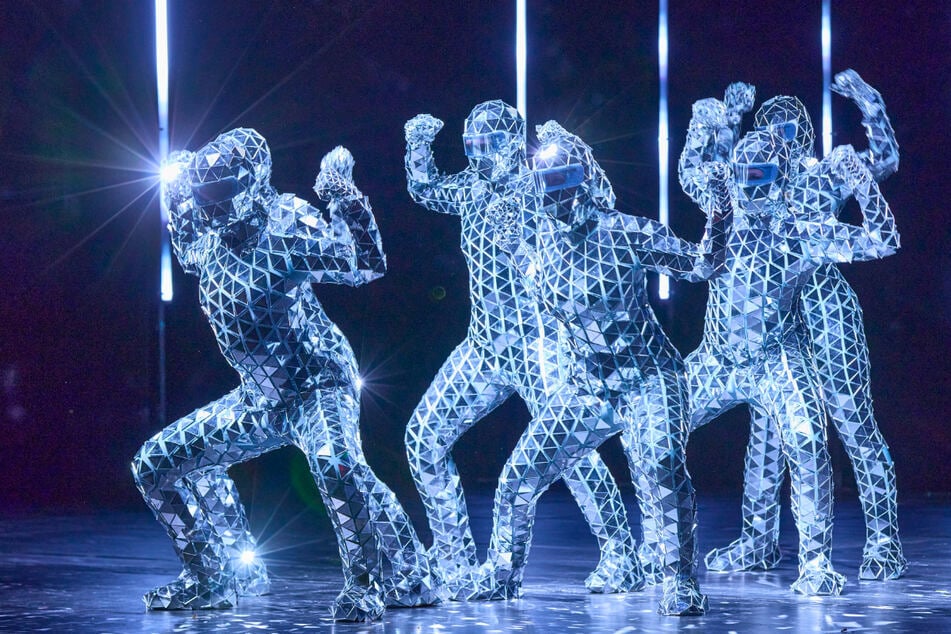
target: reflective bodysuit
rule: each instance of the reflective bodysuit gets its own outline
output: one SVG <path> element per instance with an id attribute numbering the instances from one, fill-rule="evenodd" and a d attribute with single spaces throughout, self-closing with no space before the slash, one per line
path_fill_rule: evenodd
<path id="1" fill-rule="evenodd" d="M 614 195 L 609 182 L 584 142 L 551 120 L 538 130 L 542 147 L 533 157 L 539 190 L 497 201 L 489 208 L 499 243 L 508 251 L 543 308 L 567 328 L 572 382 L 585 398 L 571 421 L 532 421 L 506 465 L 496 495 L 496 521 L 484 574 L 486 587 L 518 583 L 528 556 L 535 501 L 561 472 L 612 435 L 620 431 L 641 506 L 651 507 L 652 526 L 645 526 L 665 578 L 659 613 L 671 615 L 703 615 L 707 604 L 696 580 L 695 496 L 686 467 L 687 409 L 683 361 L 663 331 L 647 301 L 646 268 L 683 279 L 704 280 L 715 271 L 715 254 L 722 251 L 731 206 L 725 166 L 709 170 L 721 191 L 719 214 L 709 228 L 705 248 L 680 240 L 658 222 L 613 211 Z"/>
<path id="2" fill-rule="evenodd" d="M 855 195 L 863 214 L 862 228 L 838 222 L 833 210 L 822 207 L 792 209 L 789 205 L 789 173 L 796 174 L 789 140 L 771 131 L 750 132 L 732 149 L 737 201 L 724 272 L 711 280 L 702 343 L 686 358 L 691 399 L 691 429 L 701 426 L 735 405 L 745 404 L 774 423 L 772 434 L 787 463 L 792 480 L 792 506 L 799 533 L 799 577 L 792 589 L 805 594 L 839 594 L 845 579 L 831 568 L 832 483 L 822 408 L 808 338 L 799 314 L 800 296 L 819 267 L 830 263 L 881 258 L 898 249 L 898 238 L 892 215 L 869 172 L 850 145 L 838 147 L 828 160 L 829 174 L 839 191 Z"/>
<path id="3" fill-rule="evenodd" d="M 215 333 L 221 352 L 240 376 L 240 385 L 231 392 L 175 422 L 144 443 L 131 464 L 135 481 L 147 504 L 168 533 L 185 568 L 178 579 L 144 596 L 150 609 L 222 608 L 236 605 L 237 595 L 266 593 L 269 582 L 236 490 L 226 471 L 229 467 L 290 443 L 305 452 L 336 534 L 346 585 L 331 608 L 335 619 L 364 620 L 381 617 L 385 604 L 407 606 L 438 602 L 439 596 L 424 551 L 395 496 L 374 475 L 364 458 L 360 442 L 356 360 L 346 338 L 323 310 L 311 287 L 313 283 L 361 285 L 383 275 L 386 262 L 370 204 L 351 181 L 353 158 L 341 147 L 325 156 L 314 190 L 328 203 L 329 223 L 318 210 L 297 196 L 277 193 L 269 184 L 271 161 L 265 139 L 252 129 L 236 129 L 223 134 L 196 152 L 177 155 L 185 170 L 168 188 L 172 244 L 183 269 L 198 276 L 200 303 Z"/>
<path id="4" fill-rule="evenodd" d="M 425 508 L 434 539 L 430 553 L 457 598 L 471 598 L 476 590 L 474 573 L 478 562 L 459 474 L 450 453 L 460 436 L 515 392 L 525 401 L 534 421 L 573 421 L 578 398 L 567 382 L 559 351 L 559 329 L 552 318 L 542 315 L 522 285 L 506 254 L 495 244 L 484 212 L 494 199 L 524 187 L 528 181 L 523 119 L 514 108 L 496 99 L 476 106 L 466 120 L 463 139 L 471 166 L 458 174 L 444 175 L 436 168 L 430 145 L 443 122 L 428 115 L 418 115 L 406 124 L 407 147 L 405 161 L 409 193 L 415 201 L 431 210 L 459 216 L 461 223 L 461 248 L 468 265 L 471 313 L 467 335 L 446 360 L 421 400 L 406 428 L 406 445 L 412 474 Z M 601 561 L 585 583 L 594 592 L 614 592 L 632 589 L 642 584 L 633 556 L 634 545 L 617 485 L 596 452 L 592 452 L 563 476 L 601 547 Z"/>
<path id="5" fill-rule="evenodd" d="M 895 469 L 886 443 L 876 423 L 870 389 L 869 359 L 861 311 L 856 294 L 834 264 L 821 265 L 803 287 L 798 310 L 805 325 L 809 349 L 816 364 L 823 403 L 853 467 L 867 530 L 860 579 L 893 579 L 902 576 L 907 568 L 898 533 Z M 742 570 L 773 567 L 779 562 L 779 500 L 784 464 L 775 429 L 758 409 L 751 410 L 752 429 L 746 456 L 742 536 L 728 546 L 711 551 L 706 557 L 707 567 L 714 570 Z M 803 105 L 795 97 L 776 97 L 763 104 L 754 117 L 756 129 L 772 129 L 789 137 L 792 163 L 787 200 L 793 215 L 820 213 L 837 216 L 851 193 L 838 187 L 828 160 L 816 161 L 813 157 L 814 136 L 811 121 Z M 720 160 L 723 152 L 728 152 L 738 132 L 742 114 L 753 106 L 753 88 L 742 83 L 729 86 L 722 106 L 705 99 L 691 124 L 680 165 L 680 179 L 685 192 L 699 204 L 705 194 L 695 175 L 705 161 Z M 870 147 L 858 155 L 878 182 L 898 170 L 898 145 L 881 96 L 850 69 L 838 74 L 832 90 L 852 99 L 861 111 Z"/>

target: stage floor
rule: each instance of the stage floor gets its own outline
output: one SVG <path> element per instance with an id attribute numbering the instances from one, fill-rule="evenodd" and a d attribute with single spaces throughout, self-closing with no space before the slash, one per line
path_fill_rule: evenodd
<path id="1" fill-rule="evenodd" d="M 568 633 L 701 631 L 706 632 L 951 632 L 951 499 L 902 500 L 901 529 L 910 569 L 905 579 L 888 582 L 861 582 L 856 579 L 864 533 L 857 501 L 838 503 L 833 563 L 849 578 L 844 595 L 834 598 L 804 598 L 787 590 L 796 577 L 793 527 L 788 514 L 783 517 L 784 559 L 779 568 L 769 572 L 730 574 L 701 573 L 700 582 L 711 603 L 706 617 L 660 617 L 655 612 L 658 596 L 656 589 L 624 595 L 593 595 L 586 592 L 582 581 L 597 562 L 597 548 L 569 497 L 561 490 L 548 493 L 540 502 L 536 534 L 521 600 L 502 602 L 449 603 L 431 608 L 388 611 L 381 624 L 335 624 L 325 615 L 342 579 L 328 520 L 315 511 L 307 511 L 290 523 L 267 518 L 270 509 L 254 509 L 251 525 L 261 534 L 274 583 L 270 596 L 245 599 L 233 610 L 189 612 L 146 612 L 140 598 L 145 591 L 174 577 L 180 571 L 165 535 L 147 512 L 57 516 L 5 516 L 0 521 L 0 630 L 91 633 L 170 632 L 389 632 L 402 634 L 431 632 Z M 735 536 L 739 513 L 738 499 L 700 498 L 700 550 L 727 543 Z M 486 541 L 489 529 L 491 495 L 472 496 L 470 503 L 476 537 Z"/>

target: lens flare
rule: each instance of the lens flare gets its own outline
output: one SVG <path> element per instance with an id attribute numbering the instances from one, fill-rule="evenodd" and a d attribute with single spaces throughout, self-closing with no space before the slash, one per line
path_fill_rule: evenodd
<path id="1" fill-rule="evenodd" d="M 160 171 L 160 178 L 163 183 L 168 184 L 174 181 L 182 173 L 182 166 L 177 163 L 171 163 L 162 167 Z"/>

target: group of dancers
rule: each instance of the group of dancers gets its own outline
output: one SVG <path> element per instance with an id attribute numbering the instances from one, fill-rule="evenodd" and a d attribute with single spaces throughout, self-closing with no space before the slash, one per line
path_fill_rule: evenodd
<path id="1" fill-rule="evenodd" d="M 662 583 L 661 615 L 702 615 L 708 607 L 697 580 L 696 501 L 684 455 L 688 434 L 739 403 L 749 406 L 753 426 L 746 454 L 742 532 L 735 542 L 706 554 L 706 568 L 718 571 L 769 569 L 779 563 L 779 490 L 788 467 L 799 542 L 798 577 L 791 589 L 805 595 L 838 595 L 846 581 L 831 565 L 833 480 L 826 442 L 826 415 L 844 444 L 854 470 L 868 531 L 859 578 L 885 580 L 902 576 L 907 568 L 898 534 L 894 466 L 874 418 L 861 308 L 835 263 L 884 258 L 900 246 L 893 216 L 876 183 L 898 169 L 898 147 L 880 95 L 852 70 L 838 74 L 832 88 L 858 105 L 869 142 L 866 151 L 840 145 L 820 161 L 813 157 L 813 129 L 806 109 L 796 97 L 774 96 L 756 110 L 753 131 L 743 133 L 743 116 L 753 110 L 756 92 L 750 84 L 731 83 L 723 98 L 695 102 L 679 167 L 680 185 L 707 216 L 702 241 L 686 242 L 657 221 L 616 211 L 612 186 L 587 143 L 552 120 L 536 128 L 539 150 L 527 156 L 525 121 L 515 108 L 497 99 L 477 105 L 466 119 L 462 139 L 470 167 L 451 176 L 437 170 L 430 146 L 444 123 L 425 113 L 407 121 L 405 167 L 411 198 L 430 210 L 459 216 L 471 298 L 469 331 L 440 369 L 406 426 L 406 447 L 412 475 L 426 511 L 434 543 L 424 548 L 394 494 L 376 477 L 363 456 L 359 431 L 359 386 L 355 354 L 312 292 L 313 282 L 360 285 L 384 275 L 387 261 L 370 204 L 352 180 L 353 157 L 340 146 L 323 157 L 314 189 L 327 211 L 270 187 L 271 158 L 265 139 L 251 128 L 228 131 L 195 152 L 176 152 L 169 161 L 181 171 L 165 186 L 174 252 L 185 270 L 198 276 L 200 301 L 226 359 L 241 376 L 238 388 L 170 425 L 145 443 L 131 465 L 137 486 L 169 536 L 185 568 L 177 579 L 144 595 L 149 609 L 223 608 L 269 589 L 269 579 L 228 467 L 290 443 L 304 451 L 335 530 L 345 583 L 331 608 L 334 619 L 358 621 L 380 618 L 387 606 L 430 606 L 444 601 L 518 598 L 531 544 L 536 500 L 562 477 L 600 545 L 601 558 L 584 583 L 591 592 L 627 592 Z M 499 476 L 488 557 L 479 562 L 452 448 L 461 435 L 514 393 L 525 401 L 532 418 Z M 646 270 L 710 285 L 702 343 L 683 359 L 655 317 L 647 296 Z M 617 433 L 627 456 L 641 514 L 639 544 L 630 530 L 618 486 L 595 450 Z M 850 197 L 860 205 L 862 226 L 840 222 L 837 215 Z"/>

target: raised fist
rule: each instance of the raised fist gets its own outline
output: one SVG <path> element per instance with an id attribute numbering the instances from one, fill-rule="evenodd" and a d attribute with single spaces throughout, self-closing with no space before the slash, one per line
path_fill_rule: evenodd
<path id="1" fill-rule="evenodd" d="M 404 127 L 405 137 L 408 144 L 414 146 L 432 143 L 437 133 L 442 129 L 444 122 L 441 120 L 428 114 L 420 114 L 407 121 Z"/>
<path id="2" fill-rule="evenodd" d="M 868 169 L 859 157 L 851 145 L 840 145 L 833 149 L 828 158 L 830 171 L 850 190 L 854 191 L 856 187 L 867 179 L 872 180 Z"/>
<path id="3" fill-rule="evenodd" d="M 707 98 L 698 101 L 693 104 L 692 111 L 692 120 L 699 125 L 712 131 L 716 129 L 728 126 L 726 107 L 724 103 L 714 98 Z"/>
<path id="4" fill-rule="evenodd" d="M 351 153 L 344 146 L 338 146 L 323 156 L 320 165 L 320 169 L 323 170 L 330 168 L 335 170 L 348 180 L 352 180 L 352 170 L 355 162 Z"/>
<path id="5" fill-rule="evenodd" d="M 326 201 L 331 199 L 354 194 L 356 188 L 352 181 L 352 172 L 354 160 L 350 152 L 342 146 L 337 146 L 322 158 L 318 175 L 313 189 L 319 198 Z"/>
<path id="6" fill-rule="evenodd" d="M 740 123 L 743 114 L 752 110 L 755 100 L 755 86 L 742 82 L 733 82 L 726 89 L 724 97 L 724 104 L 726 108 L 727 118 L 730 125 L 736 125 Z"/>
<path id="7" fill-rule="evenodd" d="M 857 72 L 851 69 L 846 70 L 836 74 L 830 88 L 833 91 L 852 100 L 866 116 L 874 115 L 881 106 L 882 100 L 880 94 L 859 76 Z"/>
<path id="8" fill-rule="evenodd" d="M 536 126 L 536 136 L 541 144 L 548 144 L 560 137 L 570 136 L 570 133 L 566 130 L 555 120 L 549 120 L 543 124 Z"/>

